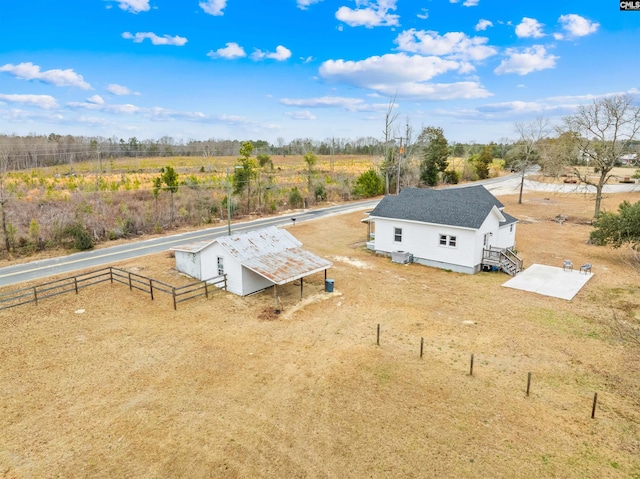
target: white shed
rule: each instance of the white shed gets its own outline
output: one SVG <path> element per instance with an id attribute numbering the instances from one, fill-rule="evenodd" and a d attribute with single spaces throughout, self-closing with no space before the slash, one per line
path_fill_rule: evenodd
<path id="1" fill-rule="evenodd" d="M 301 248 L 302 243 L 287 231 L 273 226 L 266 228 L 217 238 L 213 240 L 200 242 L 172 248 L 175 253 L 176 265 L 177 270 L 201 280 L 207 280 L 225 274 L 227 275 L 227 290 L 242 297 L 275 285 L 282 285 L 328 269 L 332 266 L 331 262 Z"/>

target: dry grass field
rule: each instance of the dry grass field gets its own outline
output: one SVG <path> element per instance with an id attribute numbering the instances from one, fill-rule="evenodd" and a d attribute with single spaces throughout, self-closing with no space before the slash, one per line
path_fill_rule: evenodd
<path id="1" fill-rule="evenodd" d="M 106 284 L 0 313 L 0 476 L 7 478 L 255 478 L 259 477 L 298 478 L 619 478 L 640 477 L 640 346 L 623 341 L 615 331 L 613 317 L 635 324 L 640 306 L 638 274 L 629 250 L 613 250 L 586 244 L 594 202 L 583 196 L 527 193 L 521 206 L 515 197 L 501 197 L 507 212 L 521 219 L 516 244 L 525 262 L 561 266 L 563 258 L 592 263 L 594 277 L 571 302 L 501 287 L 509 277 L 501 273 L 459 274 L 417 265 L 399 265 L 364 250 L 365 230 L 362 211 L 297 225 L 290 230 L 312 251 L 334 261 L 335 293 L 324 293 L 322 274 L 306 279 L 303 300 L 296 284 L 280 289 L 284 312 L 274 316 L 272 290 L 241 299 L 223 292 L 172 308 L 168 297 L 150 298 L 120 285 Z M 119 264 L 163 281 L 178 282 L 173 261 L 165 253 Z M 603 204 L 613 210 L 622 199 L 640 200 L 638 194 L 610 196 Z M 595 419 L 590 418 L 594 391 L 600 398 Z M 532 372 L 531 395 L 525 396 L 527 373 Z M 381 324 L 381 344 L 376 346 L 376 324 Z M 558 214 L 569 217 L 563 225 L 552 221 Z M 475 356 L 474 375 L 469 375 L 470 354 Z M 424 338 L 424 358 L 419 358 L 420 338 Z"/>

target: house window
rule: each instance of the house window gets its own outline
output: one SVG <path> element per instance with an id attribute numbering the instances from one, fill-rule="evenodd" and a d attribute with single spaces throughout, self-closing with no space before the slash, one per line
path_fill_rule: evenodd
<path id="1" fill-rule="evenodd" d="M 217 257 L 217 267 L 218 275 L 224 275 L 224 268 L 223 257 Z"/>
<path id="2" fill-rule="evenodd" d="M 394 228 L 394 241 L 397 242 L 402 242 L 402 228 Z"/>
<path id="3" fill-rule="evenodd" d="M 455 247 L 457 243 L 457 239 L 456 236 L 443 235 L 439 235 L 439 244 L 442 246 L 446 246 Z"/>

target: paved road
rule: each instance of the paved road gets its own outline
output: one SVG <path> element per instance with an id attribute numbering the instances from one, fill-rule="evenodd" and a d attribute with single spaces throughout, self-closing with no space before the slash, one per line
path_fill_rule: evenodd
<path id="1" fill-rule="evenodd" d="M 33 280 L 81 269 L 91 268 L 136 257 L 165 251 L 174 246 L 191 242 L 212 239 L 227 234 L 227 225 L 197 231 L 145 240 L 71 255 L 0 268 L 0 287 L 25 281 Z M 364 210 L 373 208 L 379 200 L 367 200 L 359 202 L 273 217 L 265 218 L 243 223 L 237 223 L 232 226 L 233 233 L 274 225 L 292 224 L 292 218 L 296 218 L 296 223 L 357 210 Z M 520 174 L 517 173 L 503 177 L 476 182 L 465 186 L 482 184 L 496 196 L 518 193 L 521 179 Z M 594 193 L 595 189 L 590 186 L 578 184 L 554 184 L 542 183 L 525 178 L 524 190 L 575 193 Z M 640 185 L 632 184 L 611 184 L 605 186 L 604 193 L 640 191 Z M 533 173 L 537 170 L 533 168 L 529 173 Z"/>
<path id="2" fill-rule="evenodd" d="M 5 286 L 21 282 L 28 281 L 77 270 L 96 267 L 144 255 L 162 252 L 181 244 L 211 239 L 228 234 L 227 224 L 212 228 L 129 243 L 55 258 L 47 259 L 0 268 L 0 286 Z M 313 210 L 307 210 L 275 217 L 263 218 L 247 222 L 232 224 L 232 232 L 235 233 L 275 225 L 292 225 L 295 217 L 295 224 L 302 222 L 357 210 L 365 210 L 373 208 L 379 200 L 368 200 Z"/>

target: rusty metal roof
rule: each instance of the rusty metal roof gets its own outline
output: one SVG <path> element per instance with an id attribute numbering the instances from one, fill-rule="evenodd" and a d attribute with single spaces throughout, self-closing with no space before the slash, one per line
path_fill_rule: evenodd
<path id="1" fill-rule="evenodd" d="M 287 231 L 272 226 L 264 229 L 251 231 L 241 234 L 222 237 L 216 240 L 222 246 L 244 266 L 276 284 L 281 285 L 326 269 L 332 266 L 331 262 L 301 248 L 302 243 Z"/>
<path id="2" fill-rule="evenodd" d="M 196 253 L 217 242 L 242 265 L 276 284 L 281 285 L 329 268 L 333 266 L 331 262 L 301 248 L 302 243 L 287 231 L 273 226 L 266 228 L 228 236 L 220 237 L 210 241 L 202 241 L 171 248 L 173 250 Z"/>

